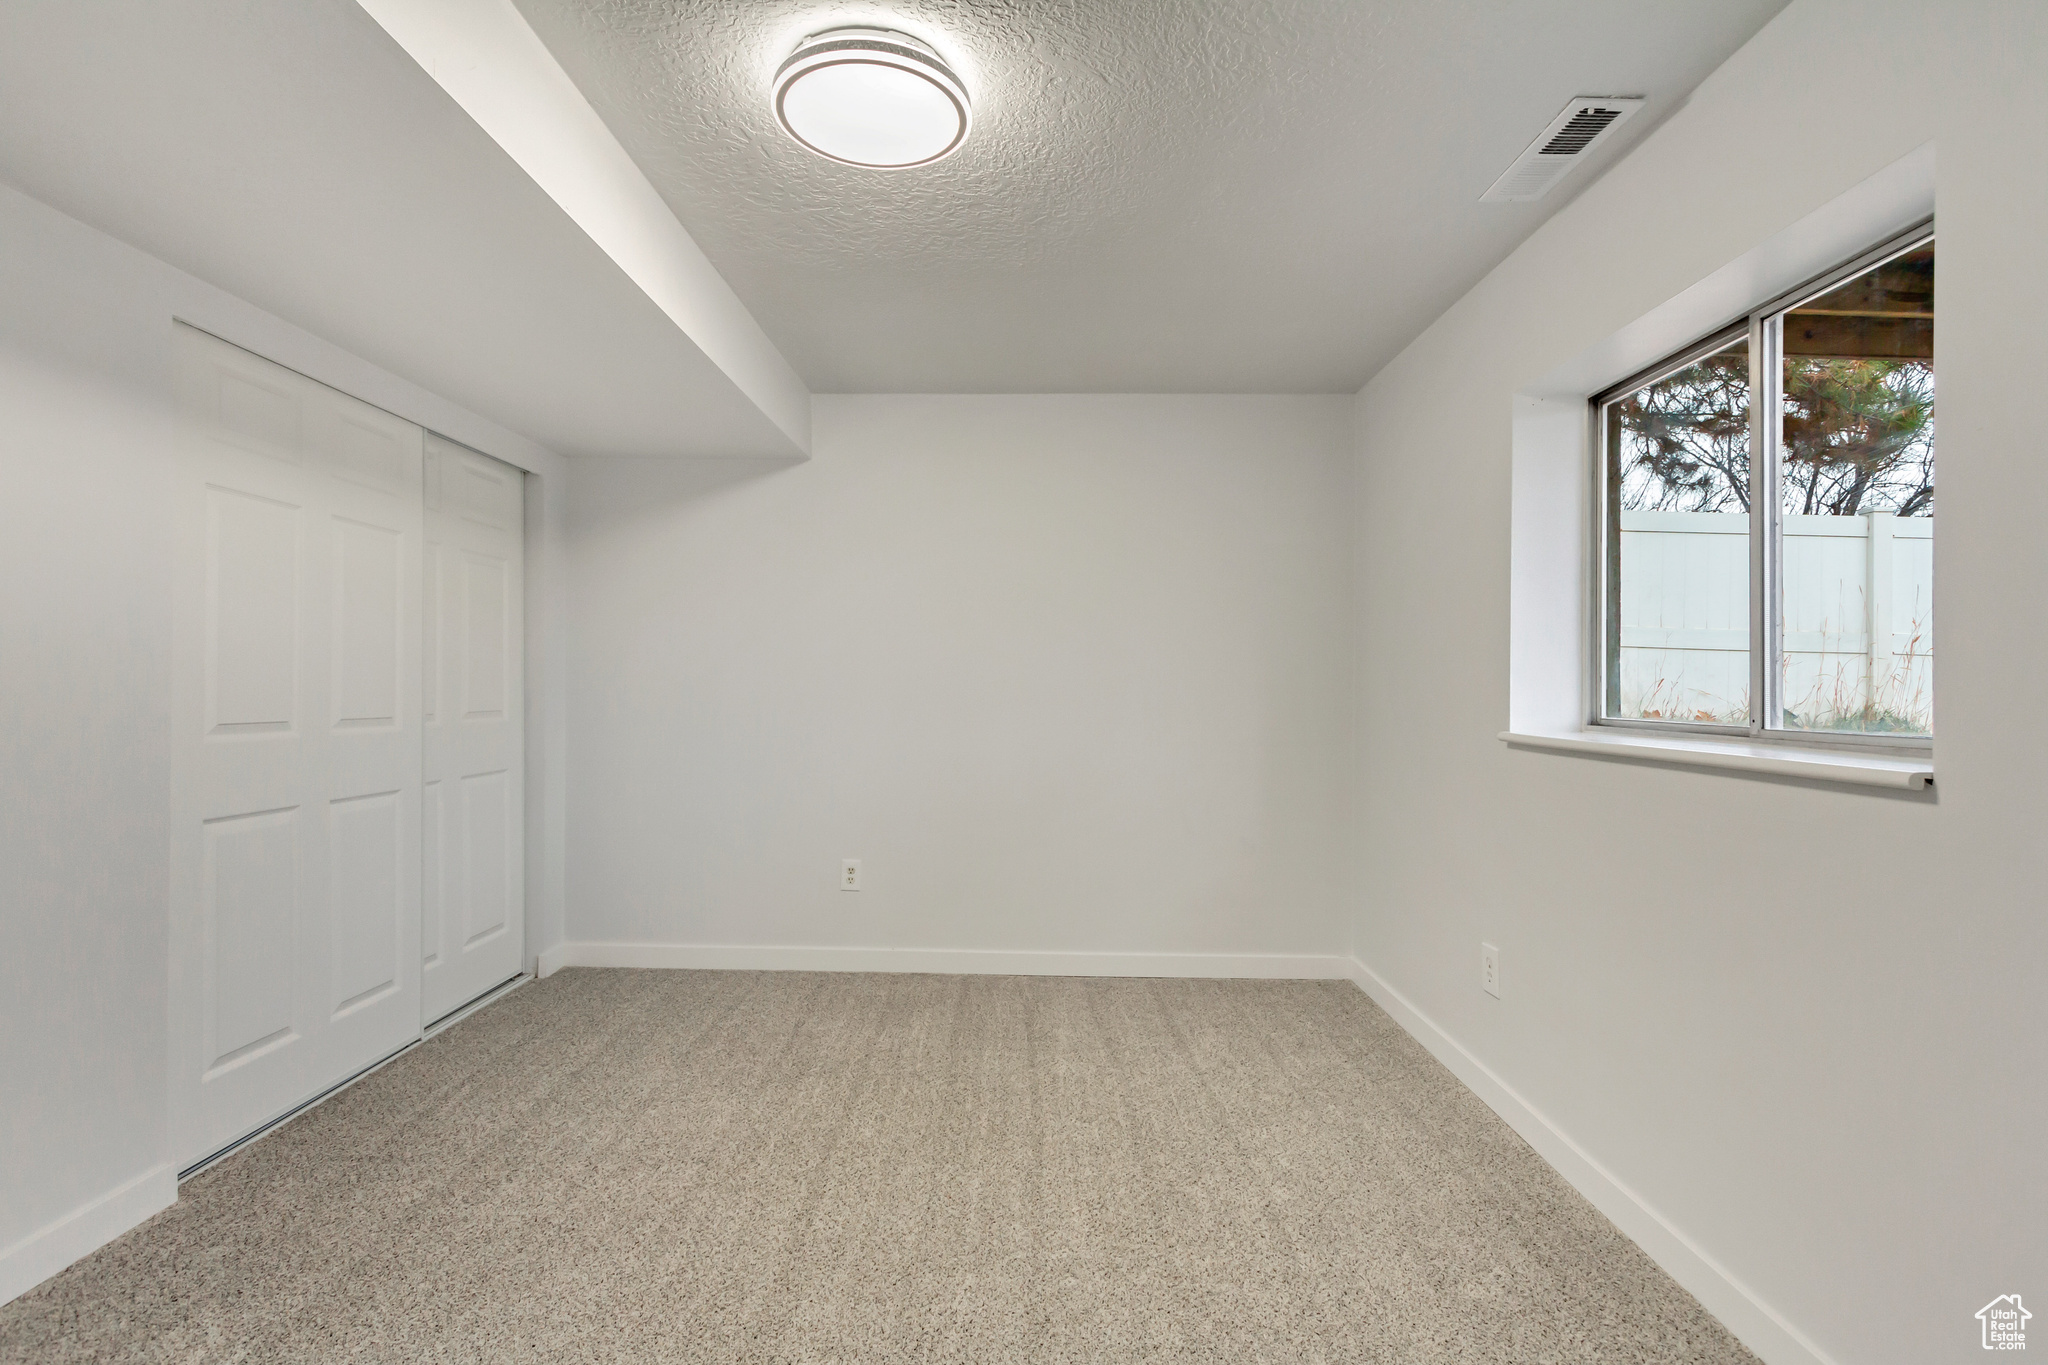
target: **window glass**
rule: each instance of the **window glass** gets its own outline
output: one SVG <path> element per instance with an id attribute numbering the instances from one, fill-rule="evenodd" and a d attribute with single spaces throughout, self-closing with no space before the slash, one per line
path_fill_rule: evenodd
<path id="1" fill-rule="evenodd" d="M 1934 247 L 1927 242 L 1804 301 L 1773 319 L 1780 345 L 1782 398 L 1777 437 L 1780 548 L 1780 715 L 1772 722 L 1788 729 L 1920 735 L 1932 734 L 1933 679 L 1932 558 L 1934 517 Z"/>
<path id="2" fill-rule="evenodd" d="M 1604 407 L 1607 495 L 1605 696 L 1602 711 L 1608 718 L 1747 726 L 1750 718 L 1750 348 L 1747 333 L 1663 376 L 1609 401 Z"/>

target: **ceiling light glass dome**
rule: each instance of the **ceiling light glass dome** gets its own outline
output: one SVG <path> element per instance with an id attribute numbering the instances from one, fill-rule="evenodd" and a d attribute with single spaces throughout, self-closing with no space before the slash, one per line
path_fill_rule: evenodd
<path id="1" fill-rule="evenodd" d="M 931 47 L 907 35 L 878 27 L 843 27 L 815 33 L 803 39 L 776 72 L 772 96 L 778 122 L 801 144 L 830 159 L 857 166 L 895 168 L 927 164 L 948 155 L 965 141 L 971 122 L 971 105 L 963 83 Z"/>

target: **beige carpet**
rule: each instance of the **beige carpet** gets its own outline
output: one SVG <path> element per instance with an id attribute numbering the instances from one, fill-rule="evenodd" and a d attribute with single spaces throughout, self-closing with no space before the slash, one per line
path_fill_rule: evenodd
<path id="1" fill-rule="evenodd" d="M 772 1361 L 783 1362 L 1119 1361 L 1570 1362 L 1751 1362 L 1754 1358 L 1351 984 L 572 970 L 520 990 L 184 1186 L 180 1203 L 0 1312 L 0 1359 L 11 1361 Z"/>

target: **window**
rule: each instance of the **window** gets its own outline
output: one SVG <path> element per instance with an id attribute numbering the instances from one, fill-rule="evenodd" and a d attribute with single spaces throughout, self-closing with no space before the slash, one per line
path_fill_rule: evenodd
<path id="1" fill-rule="evenodd" d="M 1597 723 L 1815 743 L 1925 748 L 1933 733 L 1932 557 L 1934 514 L 1933 239 L 1931 225 L 1884 245 L 1594 399 L 1601 471 Z"/>

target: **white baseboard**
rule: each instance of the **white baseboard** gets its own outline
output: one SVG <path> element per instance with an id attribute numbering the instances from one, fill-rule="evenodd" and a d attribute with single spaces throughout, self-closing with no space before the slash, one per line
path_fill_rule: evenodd
<path id="1" fill-rule="evenodd" d="M 1614 1175 L 1426 1015 L 1369 968 L 1353 958 L 1351 979 L 1525 1140 L 1579 1192 L 1768 1365 L 1837 1365 L 1830 1357 Z"/>
<path id="2" fill-rule="evenodd" d="M 571 942 L 540 954 L 540 974 L 546 976 L 563 967 L 641 968 L 1144 977 L 1351 980 L 1353 961 L 1338 955 L 1042 952 L 997 950 L 768 946 Z"/>
<path id="3" fill-rule="evenodd" d="M 176 1202 L 177 1184 L 175 1167 L 165 1162 L 36 1231 L 0 1251 L 0 1303 L 8 1302 Z"/>
<path id="4" fill-rule="evenodd" d="M 538 953 L 535 962 L 535 979 L 544 979 L 567 965 L 573 965 L 567 959 L 567 955 L 572 945 L 565 943 L 559 943 Z"/>

